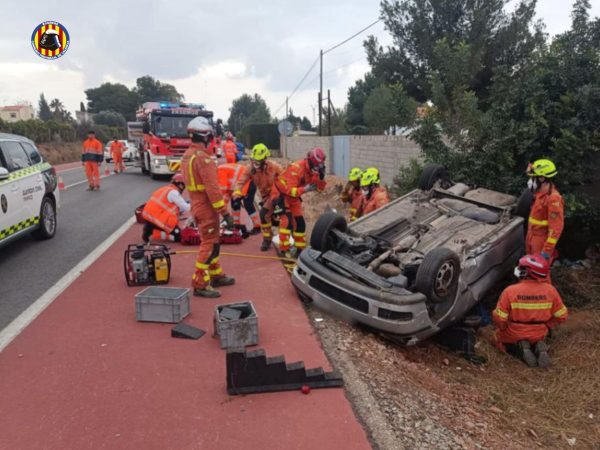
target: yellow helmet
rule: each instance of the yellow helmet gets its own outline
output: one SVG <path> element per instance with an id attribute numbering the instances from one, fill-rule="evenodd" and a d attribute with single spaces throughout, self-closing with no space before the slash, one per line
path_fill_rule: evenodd
<path id="1" fill-rule="evenodd" d="M 362 175 L 362 171 L 360 168 L 354 167 L 356 168 L 352 168 L 349 172 L 348 179 L 350 181 L 355 181 L 360 180 L 360 179 Z"/>
<path id="2" fill-rule="evenodd" d="M 380 182 L 379 172 L 377 168 L 368 168 L 361 174 L 360 185 L 361 187 L 365 187 L 369 186 L 373 184 L 379 184 Z"/>
<path id="3" fill-rule="evenodd" d="M 536 177 L 536 176 L 548 178 L 552 178 L 557 174 L 557 170 L 555 164 L 551 160 L 545 159 L 539 159 L 534 162 L 528 166 L 527 171 L 527 175 L 531 177 Z"/>
<path id="4" fill-rule="evenodd" d="M 270 152 L 266 145 L 262 144 L 263 143 L 259 143 L 253 146 L 251 153 L 251 159 L 257 161 L 262 161 L 266 159 L 266 158 L 270 156 Z"/>

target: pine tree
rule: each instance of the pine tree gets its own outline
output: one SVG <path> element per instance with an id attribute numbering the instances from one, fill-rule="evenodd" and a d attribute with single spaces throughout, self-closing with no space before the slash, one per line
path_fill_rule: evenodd
<path id="1" fill-rule="evenodd" d="M 41 120 L 46 121 L 52 118 L 52 113 L 43 93 L 42 94 L 41 92 L 40 97 L 38 104 L 39 109 L 38 116 Z"/>

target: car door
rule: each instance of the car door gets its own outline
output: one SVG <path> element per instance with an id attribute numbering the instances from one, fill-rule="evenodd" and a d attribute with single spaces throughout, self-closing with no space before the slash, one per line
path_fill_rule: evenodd
<path id="1" fill-rule="evenodd" d="M 37 149 L 30 143 L 22 141 L 20 144 L 25 151 L 28 157 L 29 163 L 32 168 L 31 173 L 28 175 L 26 183 L 30 192 L 33 187 L 33 192 L 30 194 L 33 198 L 30 204 L 31 208 L 31 214 L 29 218 L 38 217 L 40 213 L 41 204 L 46 191 L 41 165 L 43 161 L 41 156 Z"/>
<path id="2" fill-rule="evenodd" d="M 30 170 L 31 164 L 29 158 L 24 149 L 18 141 L 2 141 L 0 145 L 12 179 L 11 186 L 11 192 L 16 208 L 14 219 L 15 224 L 24 227 L 34 224 L 29 222 L 35 217 L 39 216 L 39 203 L 34 205 L 34 195 L 36 188 L 41 189 L 41 176 L 39 172 Z"/>
<path id="3" fill-rule="evenodd" d="M 0 141 L 0 166 L 4 167 L 10 174 L 9 178 L 0 181 L 0 241 L 1 241 L 13 234 L 14 227 L 20 222 L 23 215 L 23 202 L 19 184 L 19 180 L 15 178 L 15 171 L 10 161 L 7 157 L 9 145 L 7 141 Z"/>

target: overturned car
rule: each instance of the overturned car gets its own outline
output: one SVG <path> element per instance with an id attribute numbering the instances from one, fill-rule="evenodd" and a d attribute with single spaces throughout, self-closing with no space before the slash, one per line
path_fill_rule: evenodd
<path id="1" fill-rule="evenodd" d="M 503 277 L 514 268 L 524 249 L 524 218 L 528 217 L 532 196 L 526 190 L 519 199 L 510 195 L 481 188 L 474 189 L 464 184 L 449 181 L 445 168 L 436 164 L 426 166 L 419 180 L 419 188 L 399 198 L 380 209 L 348 225 L 343 217 L 333 211 L 322 215 L 316 223 L 311 236 L 310 247 L 301 254 L 292 275 L 292 282 L 301 298 L 351 323 L 360 323 L 395 336 L 409 344 L 414 344 L 463 319 L 466 313 Z"/>

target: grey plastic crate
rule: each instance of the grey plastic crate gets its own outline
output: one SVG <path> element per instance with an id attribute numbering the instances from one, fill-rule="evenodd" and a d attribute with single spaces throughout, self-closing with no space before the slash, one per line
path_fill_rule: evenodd
<path id="1" fill-rule="evenodd" d="M 156 286 L 152 286 L 144 289 L 135 296 L 136 312 L 136 317 L 137 321 L 142 321 L 172 323 L 178 323 L 190 313 L 189 293 L 189 289 Z"/>
<path id="2" fill-rule="evenodd" d="M 220 340 L 220 345 L 222 349 L 250 346 L 258 344 L 258 318 L 255 307 L 251 301 L 243 302 L 219 305 L 215 306 L 214 325 L 214 336 L 218 336 Z M 225 308 L 242 311 L 239 319 L 228 320 L 224 317 L 228 314 L 221 314 Z"/>

